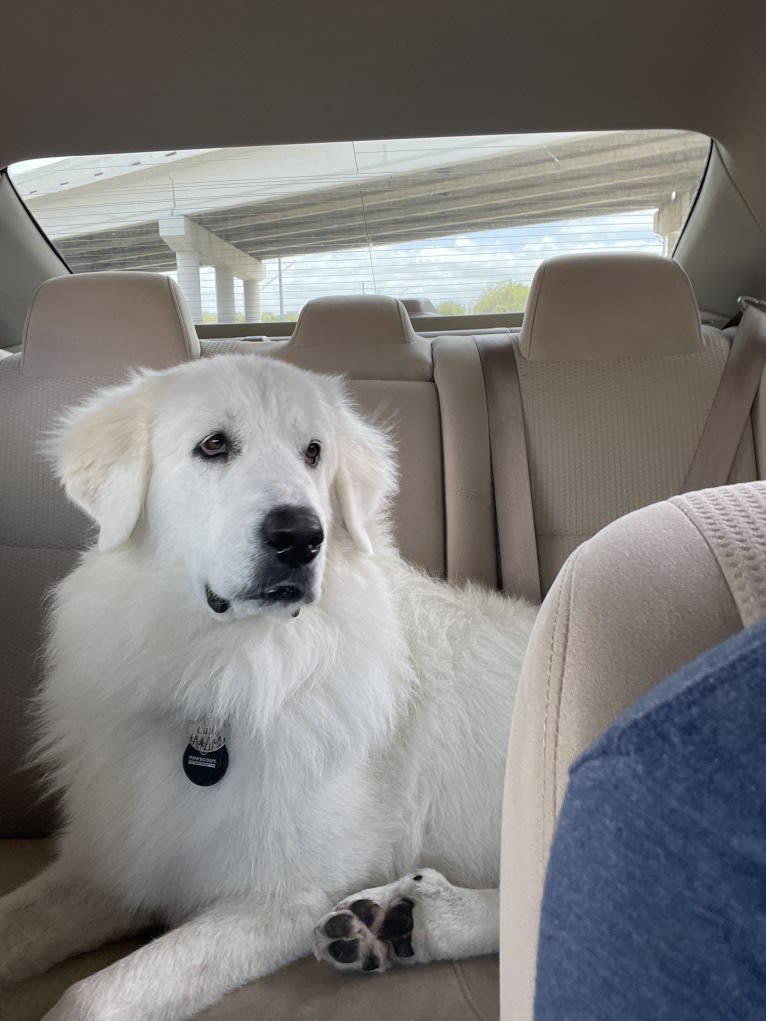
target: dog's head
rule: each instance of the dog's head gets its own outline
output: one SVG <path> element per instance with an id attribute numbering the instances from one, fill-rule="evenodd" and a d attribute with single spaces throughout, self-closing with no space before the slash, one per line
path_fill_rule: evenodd
<path id="1" fill-rule="evenodd" d="M 130 543 L 144 544 L 159 560 L 180 568 L 190 587 L 217 618 L 226 619 L 277 609 L 294 615 L 300 607 L 319 598 L 329 542 L 342 542 L 368 555 L 395 487 L 395 466 L 388 436 L 362 419 L 353 409 L 341 381 L 254 356 L 220 356 L 156 373 L 143 373 L 126 386 L 105 390 L 69 414 L 53 440 L 53 455 L 68 496 L 99 525 L 98 549 L 106 554 Z"/>

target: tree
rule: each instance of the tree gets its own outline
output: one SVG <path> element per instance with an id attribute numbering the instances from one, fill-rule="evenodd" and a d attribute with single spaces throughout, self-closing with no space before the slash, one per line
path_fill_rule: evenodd
<path id="1" fill-rule="evenodd" d="M 466 311 L 465 307 L 459 303 L 452 300 L 447 300 L 441 302 L 435 306 L 438 314 L 443 316 L 458 315 L 464 315 Z"/>
<path id="2" fill-rule="evenodd" d="M 266 323 L 277 323 L 281 322 L 290 323 L 296 321 L 298 317 L 298 312 L 290 312 L 286 313 L 281 317 L 279 313 L 273 312 L 262 312 L 259 317 L 258 321 Z"/>
<path id="3" fill-rule="evenodd" d="M 476 301 L 474 308 L 475 313 L 519 312 L 525 309 L 530 287 L 526 285 L 509 280 L 494 285 L 485 290 Z"/>

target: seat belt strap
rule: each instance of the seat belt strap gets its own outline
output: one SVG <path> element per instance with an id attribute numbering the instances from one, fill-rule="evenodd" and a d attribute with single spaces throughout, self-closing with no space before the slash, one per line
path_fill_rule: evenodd
<path id="1" fill-rule="evenodd" d="M 738 300 L 744 313 L 731 344 L 715 396 L 681 492 L 688 492 L 726 484 L 730 476 L 739 445 L 758 390 L 766 357 L 766 302 L 744 296 Z"/>
<path id="2" fill-rule="evenodd" d="M 460 583 L 470 578 L 491 588 L 498 586 L 498 567 L 495 536 L 495 513 L 492 499 L 491 464 L 484 383 L 479 355 L 470 337 L 443 336 L 435 338 L 432 343 L 434 377 L 438 396 L 443 455 L 442 462 L 445 505 L 445 573 L 448 580 Z"/>
<path id="3" fill-rule="evenodd" d="M 508 595 L 522 596 L 534 603 L 541 602 L 541 587 L 522 399 L 514 342 L 474 336 L 481 362 L 486 394 L 500 566 L 501 589 Z"/>

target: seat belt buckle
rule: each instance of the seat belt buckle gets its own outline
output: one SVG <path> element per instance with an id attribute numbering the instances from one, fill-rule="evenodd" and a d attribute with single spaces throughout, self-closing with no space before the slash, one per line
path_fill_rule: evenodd
<path id="1" fill-rule="evenodd" d="M 740 296 L 737 300 L 738 307 L 739 307 L 743 314 L 748 306 L 752 306 L 763 312 L 766 312 L 766 300 L 757 298 L 750 296 Z"/>

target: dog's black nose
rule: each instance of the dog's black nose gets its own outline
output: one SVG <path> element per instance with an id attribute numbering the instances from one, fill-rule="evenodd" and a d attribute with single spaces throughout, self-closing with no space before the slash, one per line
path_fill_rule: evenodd
<path id="1" fill-rule="evenodd" d="M 295 569 L 311 562 L 317 555 L 325 537 L 318 517 L 310 508 L 286 505 L 272 509 L 265 517 L 262 527 L 263 536 L 268 545 L 274 548 L 278 561 Z"/>

